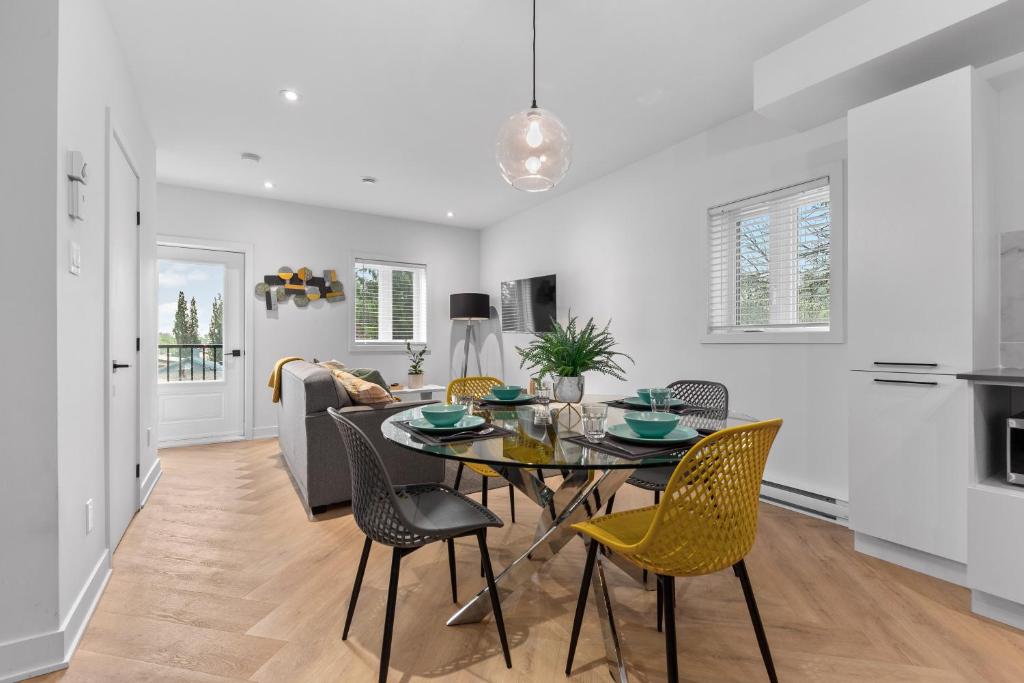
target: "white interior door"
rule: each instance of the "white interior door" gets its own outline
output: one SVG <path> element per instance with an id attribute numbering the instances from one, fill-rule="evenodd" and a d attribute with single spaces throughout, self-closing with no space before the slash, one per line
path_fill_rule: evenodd
<path id="1" fill-rule="evenodd" d="M 139 335 L 139 242 L 137 222 L 139 179 L 124 151 L 116 141 L 111 140 L 109 177 L 108 294 L 109 299 L 108 340 L 110 371 L 108 414 L 109 465 L 108 470 L 108 529 L 111 549 L 116 547 L 139 506 L 139 487 L 137 470 L 139 461 L 138 423 L 139 385 L 137 342 Z"/>
<path id="2" fill-rule="evenodd" d="M 158 389 L 159 441 L 161 446 L 234 440 L 243 437 L 245 381 L 244 364 L 244 254 L 203 248 L 160 246 L 158 250 L 159 357 L 157 361 Z"/>

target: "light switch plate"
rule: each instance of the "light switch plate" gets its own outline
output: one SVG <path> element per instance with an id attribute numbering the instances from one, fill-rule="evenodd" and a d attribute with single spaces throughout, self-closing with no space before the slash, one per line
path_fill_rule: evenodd
<path id="1" fill-rule="evenodd" d="M 77 242 L 71 241 L 69 243 L 69 272 L 74 275 L 80 275 L 81 269 L 81 251 L 80 246 Z"/>

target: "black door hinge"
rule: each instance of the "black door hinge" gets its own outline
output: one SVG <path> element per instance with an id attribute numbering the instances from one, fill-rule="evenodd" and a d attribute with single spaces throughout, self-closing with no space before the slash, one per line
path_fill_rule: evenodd
<path id="1" fill-rule="evenodd" d="M 136 224 L 137 226 L 141 226 L 141 212 L 137 210 L 136 217 Z"/>
<path id="2" fill-rule="evenodd" d="M 136 478 L 140 478 L 140 465 L 136 463 L 135 468 L 135 474 Z"/>
<path id="3" fill-rule="evenodd" d="M 139 337 L 137 337 L 136 340 L 136 350 L 137 352 L 141 350 L 141 341 Z"/>

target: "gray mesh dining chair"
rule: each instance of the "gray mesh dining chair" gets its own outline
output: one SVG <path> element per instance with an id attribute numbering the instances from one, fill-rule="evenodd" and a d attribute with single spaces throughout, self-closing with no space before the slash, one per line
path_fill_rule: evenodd
<path id="1" fill-rule="evenodd" d="M 447 541 L 453 600 L 457 601 L 453 538 L 476 536 L 506 666 L 511 669 L 510 653 L 499 599 L 486 542 L 486 528 L 503 526 L 503 522 L 488 509 L 447 486 L 432 483 L 393 486 L 374 445 L 361 429 L 339 412 L 329 407 L 328 412 L 337 424 L 349 458 L 352 480 L 352 510 L 357 525 L 366 536 L 348 607 L 342 639 L 347 640 L 372 544 L 374 542 L 393 548 L 378 680 L 384 683 L 387 677 L 394 623 L 400 566 L 403 557 L 426 545 L 438 541 Z"/>
<path id="2" fill-rule="evenodd" d="M 721 383 L 704 380 L 678 380 L 668 385 L 673 397 L 682 401 L 689 407 L 701 409 L 700 416 L 714 420 L 724 420 L 728 417 L 729 395 L 727 387 Z M 674 470 L 673 465 L 664 467 L 639 469 L 627 479 L 627 483 L 653 492 L 655 505 L 659 503 L 661 494 L 665 489 Z M 615 497 L 611 496 L 604 512 L 610 514 L 613 508 Z"/>

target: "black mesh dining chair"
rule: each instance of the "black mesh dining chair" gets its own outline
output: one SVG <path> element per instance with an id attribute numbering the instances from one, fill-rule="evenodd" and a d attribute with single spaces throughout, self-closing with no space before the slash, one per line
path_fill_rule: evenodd
<path id="1" fill-rule="evenodd" d="M 500 604 L 486 542 L 486 528 L 503 526 L 503 522 L 488 509 L 447 486 L 432 483 L 393 486 L 374 445 L 361 429 L 339 412 L 329 407 L 328 412 L 337 424 L 349 458 L 353 486 L 351 502 L 356 524 L 366 536 L 349 603 L 342 639 L 347 640 L 372 544 L 374 542 L 393 548 L 378 680 L 384 683 L 387 677 L 394 623 L 400 565 L 403 557 L 426 545 L 438 541 L 447 541 L 453 600 L 457 601 L 453 538 L 476 536 L 506 666 L 511 669 L 510 653 Z"/>
<path id="2" fill-rule="evenodd" d="M 684 402 L 687 407 L 700 409 L 699 416 L 713 420 L 724 420 L 728 417 L 729 395 L 726 385 L 717 382 L 702 380 L 679 380 L 668 385 L 673 397 Z M 637 469 L 628 479 L 626 483 L 654 492 L 654 504 L 660 503 L 660 495 L 665 489 L 674 470 L 673 466 Z M 604 512 L 610 514 L 613 508 L 615 497 L 611 496 Z"/>

